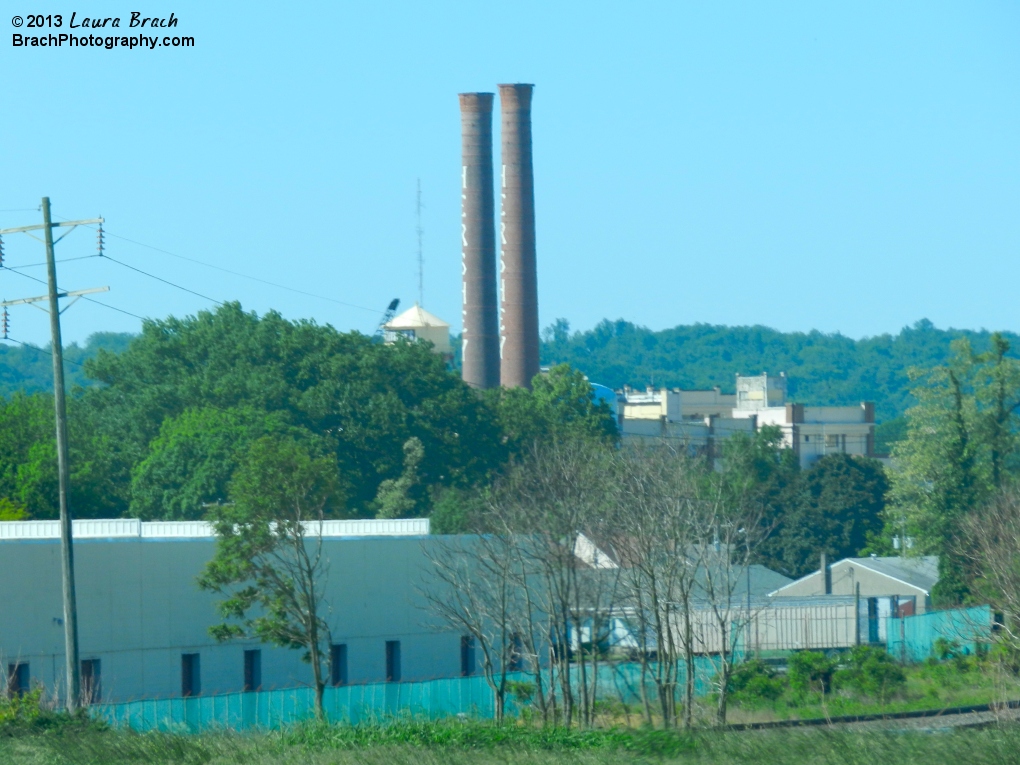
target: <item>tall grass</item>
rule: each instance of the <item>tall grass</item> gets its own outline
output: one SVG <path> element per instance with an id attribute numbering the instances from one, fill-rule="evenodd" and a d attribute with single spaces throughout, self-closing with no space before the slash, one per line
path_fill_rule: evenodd
<path id="1" fill-rule="evenodd" d="M 185 765 L 217 765 L 221 763 L 335 765 L 487 765 L 491 764 L 558 765 L 565 762 L 598 765 L 657 762 L 727 765 L 995 765 L 1020 762 L 1020 729 L 1009 727 L 941 733 L 901 732 L 857 732 L 826 730 L 728 733 L 702 732 L 691 737 L 651 731 L 554 732 L 463 723 L 400 724 L 383 727 L 300 726 L 276 733 L 181 735 L 161 733 L 139 734 L 116 731 L 67 731 L 37 735 L 0 738 L 0 762 L 15 765 L 125 765 L 129 763 L 181 763 Z"/>

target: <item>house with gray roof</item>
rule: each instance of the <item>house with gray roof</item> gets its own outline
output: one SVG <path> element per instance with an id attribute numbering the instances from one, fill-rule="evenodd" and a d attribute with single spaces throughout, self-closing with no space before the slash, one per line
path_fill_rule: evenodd
<path id="1" fill-rule="evenodd" d="M 905 601 L 914 600 L 916 613 L 923 613 L 930 610 L 932 590 L 938 580 L 938 556 L 910 557 L 872 557 L 846 558 L 830 565 L 827 573 L 821 569 L 770 592 L 769 596 L 775 598 L 823 595 L 854 595 L 859 593 L 860 598 L 897 597 Z"/>

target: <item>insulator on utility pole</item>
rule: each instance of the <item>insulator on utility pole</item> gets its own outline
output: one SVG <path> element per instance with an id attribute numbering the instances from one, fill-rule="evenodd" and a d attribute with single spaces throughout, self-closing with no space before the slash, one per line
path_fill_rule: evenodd
<path id="1" fill-rule="evenodd" d="M 0 268 L 4 267 L 4 254 L 2 237 L 0 237 Z"/>
<path id="2" fill-rule="evenodd" d="M 97 246 L 98 254 L 101 258 L 104 254 L 104 233 L 101 223 L 98 228 L 97 239 Z"/>
<path id="3" fill-rule="evenodd" d="M 6 340 L 10 338 L 8 337 L 9 327 L 9 317 L 8 310 L 5 306 L 3 309 L 2 317 L 0 317 L 0 328 L 2 328 L 3 335 L 2 339 Z"/>

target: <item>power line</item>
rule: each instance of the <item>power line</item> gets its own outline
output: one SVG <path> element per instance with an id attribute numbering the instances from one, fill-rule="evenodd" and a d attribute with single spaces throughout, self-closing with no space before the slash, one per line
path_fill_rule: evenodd
<path id="1" fill-rule="evenodd" d="M 143 321 L 147 318 L 109 304 L 104 303 L 82 295 L 81 299 L 109 309 L 121 313 L 128 315 Z M 0 267 L 0 270 L 7 270 L 11 271 L 15 274 L 42 284 L 47 284 L 46 281 L 6 267 Z"/>
<path id="2" fill-rule="evenodd" d="M 29 343 L 24 342 L 11 337 L 4 338 L 4 340 L 16 343 L 21 346 L 28 349 L 51 356 L 52 356 L 52 352 Z M 84 365 L 64 357 L 63 362 L 74 365 L 84 370 L 85 369 Z"/>
<path id="3" fill-rule="evenodd" d="M 224 305 L 223 301 L 218 300 L 202 294 L 145 271 L 103 254 L 102 257 L 121 266 L 146 276 L 183 291 L 210 301 L 219 305 Z"/>
<path id="4" fill-rule="evenodd" d="M 339 305 L 369 312 L 378 315 L 384 312 L 378 310 L 359 305 L 284 285 L 261 278 L 209 263 L 190 257 L 181 255 L 173 252 L 112 233 L 104 228 L 104 234 L 114 238 L 140 246 L 172 257 L 263 284 L 294 293 L 330 302 Z"/>
<path id="5" fill-rule="evenodd" d="M 142 321 L 146 321 L 147 318 L 118 307 L 98 301 L 94 299 L 86 297 L 82 297 L 81 299 L 126 315 L 133 317 Z"/>

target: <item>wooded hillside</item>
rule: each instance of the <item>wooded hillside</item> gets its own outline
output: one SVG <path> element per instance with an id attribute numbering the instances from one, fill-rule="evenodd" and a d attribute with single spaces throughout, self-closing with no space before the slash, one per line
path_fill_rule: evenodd
<path id="1" fill-rule="evenodd" d="M 590 380 L 614 388 L 649 385 L 690 388 L 721 387 L 724 392 L 733 392 L 735 374 L 787 373 L 790 397 L 801 403 L 819 405 L 848 405 L 867 400 L 875 401 L 879 423 L 900 417 L 912 403 L 907 372 L 910 367 L 929 368 L 946 362 L 953 338 L 968 337 L 977 353 L 987 349 L 990 331 L 937 329 L 929 320 L 922 320 L 894 335 L 887 334 L 856 340 L 838 334 L 782 332 L 762 326 L 730 327 L 704 324 L 684 325 L 656 332 L 623 320 L 604 321 L 589 331 L 571 332 L 567 321 L 560 319 L 543 332 L 541 364 L 567 363 L 586 374 Z M 1020 348 L 1020 336 L 1003 332 L 1014 348 Z"/>

